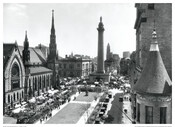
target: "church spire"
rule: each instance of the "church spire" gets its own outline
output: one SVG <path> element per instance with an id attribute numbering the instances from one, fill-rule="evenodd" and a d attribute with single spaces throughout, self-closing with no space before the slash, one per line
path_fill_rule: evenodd
<path id="1" fill-rule="evenodd" d="M 52 10 L 52 17 L 51 30 L 50 39 L 49 50 L 50 54 L 49 52 L 50 57 L 49 55 L 50 58 L 48 59 L 52 59 L 52 60 L 56 58 L 57 46 L 56 42 L 56 38 L 54 24 L 54 10 Z"/>
<path id="2" fill-rule="evenodd" d="M 26 50 L 28 50 L 29 46 L 28 38 L 27 35 L 27 31 L 25 31 L 25 35 L 24 48 Z"/>
<path id="3" fill-rule="evenodd" d="M 23 56 L 23 60 L 24 64 L 28 64 L 29 63 L 26 63 L 30 61 L 30 57 L 29 44 L 27 35 L 27 31 L 25 31 L 25 36 L 24 45 Z"/>
<path id="4" fill-rule="evenodd" d="M 51 34 L 55 35 L 54 20 L 54 10 L 52 10 L 52 23 L 51 30 Z"/>

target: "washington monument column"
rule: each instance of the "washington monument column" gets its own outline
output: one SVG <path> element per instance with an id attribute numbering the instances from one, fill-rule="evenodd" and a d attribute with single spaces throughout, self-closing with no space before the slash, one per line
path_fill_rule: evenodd
<path id="1" fill-rule="evenodd" d="M 104 30 L 105 30 L 103 26 L 104 26 L 102 21 L 102 17 L 100 17 L 100 21 L 97 29 L 98 31 L 98 52 L 97 67 L 97 73 L 104 73 L 104 49 L 103 46 L 104 48 L 103 44 L 104 46 L 103 38 L 103 34 Z"/>
<path id="2" fill-rule="evenodd" d="M 104 26 L 102 21 L 102 17 L 100 17 L 100 21 L 97 29 L 98 31 L 98 49 L 97 49 L 98 51 L 97 58 L 98 56 L 97 61 L 97 71 L 93 73 L 92 72 L 89 76 L 91 82 L 99 81 L 102 80 L 104 82 L 110 82 L 110 75 L 109 73 L 105 73 L 104 68 L 104 48 L 103 35 L 104 29 L 105 31 Z"/>

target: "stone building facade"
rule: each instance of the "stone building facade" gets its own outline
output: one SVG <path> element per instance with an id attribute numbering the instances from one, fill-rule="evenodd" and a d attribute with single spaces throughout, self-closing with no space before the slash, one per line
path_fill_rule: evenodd
<path id="1" fill-rule="evenodd" d="M 57 47 L 56 38 L 56 34 L 54 24 L 54 10 L 52 10 L 52 16 L 51 31 L 50 38 L 49 51 L 47 59 L 47 67 L 52 70 L 53 70 L 52 83 L 52 84 L 54 88 L 58 88 L 59 86 L 57 85 L 59 85 L 58 81 L 59 83 L 59 79 L 58 70 L 59 66 L 58 57 L 59 59 L 58 54 Z"/>
<path id="2" fill-rule="evenodd" d="M 31 98 L 39 95 L 47 91 L 53 87 L 51 83 L 52 75 L 53 71 L 45 67 L 46 60 L 41 50 L 36 48 L 33 48 L 29 47 L 29 41 L 28 43 L 27 33 L 25 39 L 24 43 L 24 47 L 22 46 L 18 46 L 17 43 L 11 43 L 13 44 L 8 43 L 4 43 L 3 46 L 3 83 L 4 109 L 4 113 L 11 108 L 14 108 L 16 104 L 22 103 L 23 101 L 27 101 Z"/>
<path id="3" fill-rule="evenodd" d="M 72 57 L 67 57 L 63 59 L 60 59 L 59 62 L 59 73 L 60 77 L 82 77 L 80 76 L 87 77 L 92 71 L 92 61 L 89 57 L 89 59 L 85 59 L 82 57 L 76 58 L 78 57 L 70 56 Z"/>

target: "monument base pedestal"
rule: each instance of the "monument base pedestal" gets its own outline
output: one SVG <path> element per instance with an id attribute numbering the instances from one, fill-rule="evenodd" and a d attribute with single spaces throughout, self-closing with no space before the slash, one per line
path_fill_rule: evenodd
<path id="1" fill-rule="evenodd" d="M 89 75 L 90 82 L 93 82 L 103 80 L 103 82 L 110 82 L 110 74 L 106 73 L 93 73 Z"/>

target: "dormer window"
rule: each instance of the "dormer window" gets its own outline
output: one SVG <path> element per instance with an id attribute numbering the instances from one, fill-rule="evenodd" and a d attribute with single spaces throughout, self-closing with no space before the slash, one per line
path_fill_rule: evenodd
<path id="1" fill-rule="evenodd" d="M 148 9 L 153 10 L 154 10 L 154 4 L 148 4 Z"/>

